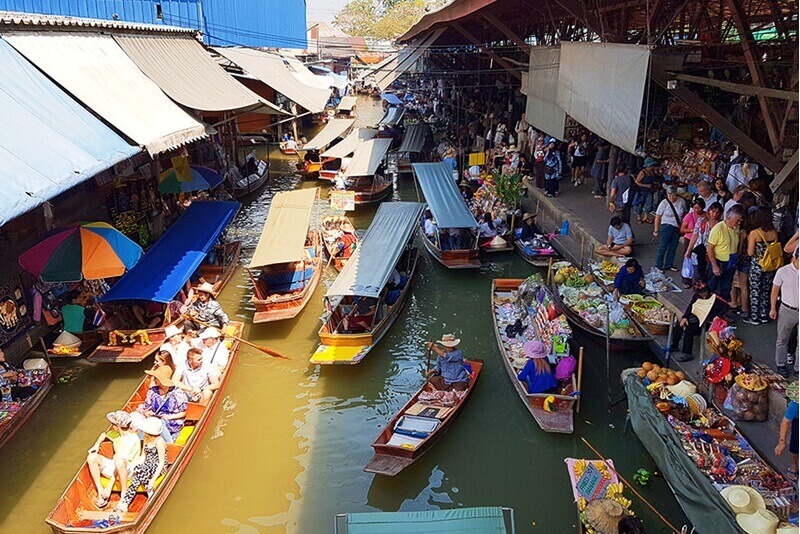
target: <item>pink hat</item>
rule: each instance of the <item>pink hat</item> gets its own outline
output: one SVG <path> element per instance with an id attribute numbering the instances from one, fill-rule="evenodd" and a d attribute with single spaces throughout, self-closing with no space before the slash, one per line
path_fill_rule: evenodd
<path id="1" fill-rule="evenodd" d="M 539 359 L 547 357 L 547 351 L 545 345 L 541 341 L 537 340 L 533 340 L 526 342 L 523 346 L 523 350 L 525 357 L 535 359 Z"/>

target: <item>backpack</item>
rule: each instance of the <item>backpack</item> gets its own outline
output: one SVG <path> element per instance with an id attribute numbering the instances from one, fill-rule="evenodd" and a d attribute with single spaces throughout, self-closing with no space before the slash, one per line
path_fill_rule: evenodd
<path id="1" fill-rule="evenodd" d="M 762 232 L 759 229 L 759 233 L 766 246 L 763 254 L 759 260 L 759 264 L 763 272 L 772 272 L 783 266 L 783 249 L 779 241 L 767 242 Z"/>

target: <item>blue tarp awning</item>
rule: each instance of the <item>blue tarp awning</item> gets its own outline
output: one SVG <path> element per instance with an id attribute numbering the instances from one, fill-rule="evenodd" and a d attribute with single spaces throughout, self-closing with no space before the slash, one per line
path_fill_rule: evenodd
<path id="1" fill-rule="evenodd" d="M 138 147 L 132 146 L 59 88 L 0 37 L 0 107 L 6 127 L 0 130 L 0 181 L 4 191 L 0 198 L 0 225 L 23 214 L 140 151 Z"/>
<path id="2" fill-rule="evenodd" d="M 476 228 L 478 225 L 475 218 L 469 210 L 454 180 L 451 168 L 444 163 L 414 163 L 413 167 L 416 178 L 419 183 L 426 201 L 436 223 L 439 228 Z"/>
<path id="3" fill-rule="evenodd" d="M 225 229 L 240 207 L 240 203 L 227 201 L 194 201 L 185 213 L 174 223 L 133 268 L 120 278 L 100 300 L 102 302 L 125 300 L 144 300 L 164 303 L 168 303 L 172 300 L 203 261 L 221 233 Z"/>
<path id="4" fill-rule="evenodd" d="M 507 532 L 503 510 L 499 507 L 473 507 L 438 510 L 403 512 L 374 512 L 345 514 L 342 516 L 346 525 L 345 534 L 397 534 L 412 533 L 417 534 L 458 533 L 502 534 Z"/>
<path id="5" fill-rule="evenodd" d="M 385 100 L 387 102 L 391 105 L 401 105 L 404 103 L 393 93 L 382 93 L 381 95 L 381 99 Z"/>

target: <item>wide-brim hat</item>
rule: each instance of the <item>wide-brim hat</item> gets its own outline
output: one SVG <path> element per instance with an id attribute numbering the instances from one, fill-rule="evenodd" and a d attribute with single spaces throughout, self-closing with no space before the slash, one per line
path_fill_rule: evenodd
<path id="1" fill-rule="evenodd" d="M 171 387 L 175 385 L 174 381 L 171 378 L 173 372 L 171 368 L 165 365 L 158 368 L 154 370 L 146 370 L 145 373 L 155 378 L 157 382 L 164 386 Z"/>
<path id="2" fill-rule="evenodd" d="M 629 511 L 618 502 L 610 499 L 597 499 L 590 502 L 586 505 L 585 512 L 586 519 L 590 526 L 599 534 L 617 534 L 619 522 L 628 515 L 630 515 Z"/>
<path id="3" fill-rule="evenodd" d="M 791 401 L 798 402 L 798 381 L 795 381 L 787 386 L 786 391 L 787 396 Z"/>
<path id="4" fill-rule="evenodd" d="M 504 248 L 508 246 L 508 244 L 506 240 L 499 236 L 496 236 L 490 241 L 489 246 L 491 248 Z"/>
<path id="5" fill-rule="evenodd" d="M 109 422 L 114 425 L 118 427 L 124 428 L 128 428 L 131 424 L 131 415 L 127 412 L 120 410 L 107 413 L 106 417 Z"/>
<path id="6" fill-rule="evenodd" d="M 204 292 L 209 294 L 213 296 L 215 292 L 214 287 L 211 283 L 205 282 L 196 288 L 196 291 L 200 292 Z"/>
<path id="7" fill-rule="evenodd" d="M 200 340 L 211 339 L 217 339 L 221 337 L 221 333 L 216 328 L 212 327 L 207 327 L 199 336 Z"/>
<path id="8" fill-rule="evenodd" d="M 444 334 L 441 340 L 438 341 L 439 344 L 446 347 L 454 347 L 460 344 L 461 340 L 457 338 L 452 334 Z"/>
<path id="9" fill-rule="evenodd" d="M 731 371 L 731 363 L 730 359 L 723 357 L 718 357 L 708 365 L 705 367 L 705 376 L 708 381 L 715 384 L 721 382 Z"/>
<path id="10" fill-rule="evenodd" d="M 697 392 L 696 386 L 690 382 L 685 380 L 682 380 L 676 384 L 671 386 L 667 386 L 667 388 L 674 396 L 679 397 L 685 398 Z"/>
<path id="11" fill-rule="evenodd" d="M 534 214 L 529 212 L 524 215 L 522 219 L 524 221 L 530 220 L 535 218 L 537 216 Z"/>
<path id="12" fill-rule="evenodd" d="M 779 518 L 771 511 L 762 509 L 750 514 L 737 514 L 736 519 L 738 524 L 747 534 L 776 534 L 779 522 Z"/>
<path id="13" fill-rule="evenodd" d="M 547 355 L 547 351 L 545 345 L 541 341 L 537 340 L 531 340 L 523 343 L 523 352 L 526 358 L 537 359 L 545 358 Z"/>
<path id="14" fill-rule="evenodd" d="M 165 341 L 173 337 L 182 333 L 182 329 L 175 325 L 169 325 L 165 327 Z"/>
<path id="15" fill-rule="evenodd" d="M 765 501 L 761 495 L 754 489 L 750 487 L 742 485 L 733 485 L 725 488 L 721 491 L 721 496 L 724 498 L 735 514 L 752 514 L 761 509 L 766 509 Z"/>
<path id="16" fill-rule="evenodd" d="M 82 342 L 78 337 L 71 333 L 67 331 L 63 331 L 55 340 L 53 343 L 54 346 L 62 346 L 68 348 L 76 348 L 80 346 Z"/>
<path id="17" fill-rule="evenodd" d="M 453 148 L 448 148 L 445 153 L 445 157 L 451 157 L 455 155 L 456 154 L 456 150 Z"/>
<path id="18" fill-rule="evenodd" d="M 508 153 L 509 152 L 517 152 L 518 150 L 516 145 L 512 145 L 507 148 Z"/>
<path id="19" fill-rule="evenodd" d="M 644 161 L 644 168 L 653 167 L 657 165 L 657 163 L 655 159 L 651 157 L 647 157 Z"/>
<path id="20" fill-rule="evenodd" d="M 156 417 L 149 417 L 142 421 L 139 425 L 139 429 L 143 432 L 150 435 L 156 436 L 161 434 L 163 425 L 162 420 Z"/>

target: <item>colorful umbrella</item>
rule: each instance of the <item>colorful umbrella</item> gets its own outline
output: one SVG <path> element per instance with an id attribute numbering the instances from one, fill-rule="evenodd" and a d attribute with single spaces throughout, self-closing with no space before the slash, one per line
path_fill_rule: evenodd
<path id="1" fill-rule="evenodd" d="M 51 232 L 40 242 L 20 256 L 19 263 L 27 271 L 46 282 L 61 282 L 78 281 L 82 279 L 97 279 L 120 276 L 135 265 L 142 255 L 142 248 L 106 222 L 90 222 L 57 228 Z"/>
<path id="2" fill-rule="evenodd" d="M 218 185 L 223 181 L 223 177 L 216 171 L 208 167 L 192 165 L 190 167 L 191 179 L 182 181 L 180 173 L 175 167 L 169 169 L 163 172 L 159 177 L 159 184 L 158 188 L 161 193 L 173 193 L 188 192 L 212 189 Z"/>

